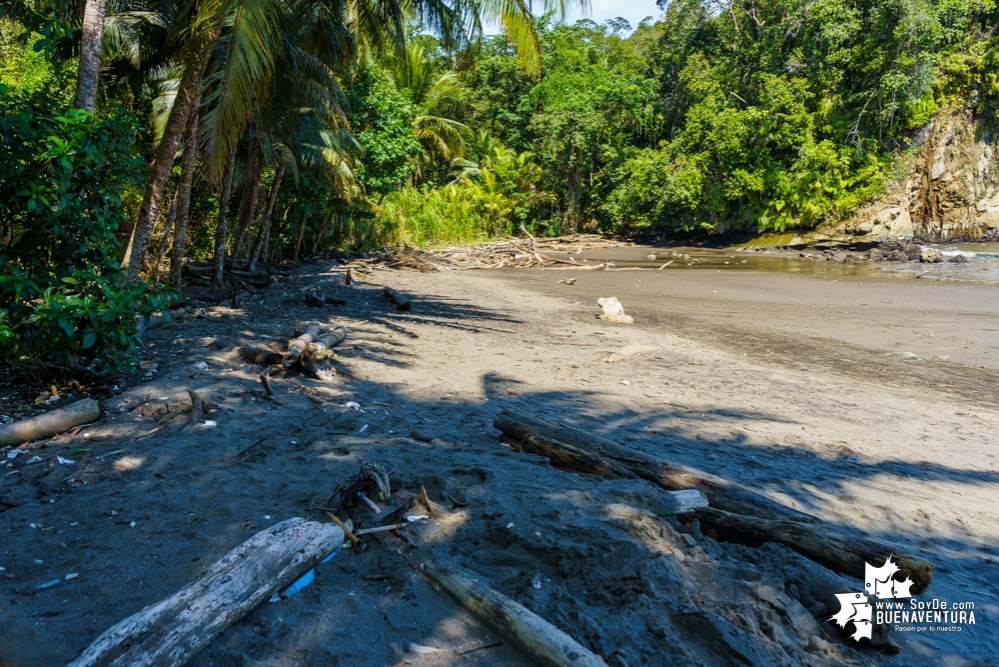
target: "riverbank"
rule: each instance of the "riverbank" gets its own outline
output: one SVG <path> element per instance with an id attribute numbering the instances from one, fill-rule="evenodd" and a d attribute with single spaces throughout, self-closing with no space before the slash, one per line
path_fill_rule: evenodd
<path id="1" fill-rule="evenodd" d="M 334 289 L 348 305 L 317 310 L 302 306 L 300 289 L 337 274 L 322 265 L 304 268 L 236 308 L 213 306 L 203 318 L 150 331 L 142 364 L 160 363 L 156 377 L 107 402 L 101 423 L 33 449 L 44 458 L 86 448 L 92 462 L 84 471 L 64 466 L 44 477 L 25 466 L 3 480 L 2 494 L 19 494 L 31 501 L 0 514 L 5 536 L 0 600 L 37 631 L 75 654 L 112 623 L 179 588 L 253 532 L 291 516 L 318 515 L 313 504 L 366 461 L 384 464 L 405 493 L 424 486 L 450 520 L 429 534 L 433 550 L 457 558 L 615 664 L 748 662 L 754 664 L 971 665 L 999 661 L 995 580 L 999 581 L 996 364 L 998 317 L 993 288 L 904 280 L 874 281 L 688 267 L 658 271 L 507 270 L 427 273 L 374 270 L 369 279 Z M 807 609 L 806 586 L 828 572 L 780 546 L 754 549 L 716 542 L 655 513 L 648 495 L 555 469 L 539 458 L 512 452 L 496 441 L 491 419 L 505 405 L 571 422 L 635 447 L 741 482 L 781 502 L 928 556 L 937 570 L 927 596 L 977 602 L 978 624 L 959 633 L 894 633 L 903 654 L 894 658 L 856 647 Z M 305 591 L 280 603 L 265 605 L 222 634 L 192 665 L 388 664 L 408 659 L 419 665 L 523 664 L 506 645 L 458 657 L 456 653 L 496 642 L 490 632 L 425 584 L 395 552 L 404 543 L 385 533 L 359 554 L 344 549 Z M 241 362 L 233 346 L 287 340 L 296 322 L 317 317 L 349 327 L 332 384 L 293 374 L 275 377 L 273 401 L 263 397 L 255 368 Z M 183 409 L 188 387 L 209 401 L 216 428 L 187 430 Z M 597 297 L 618 296 L 634 325 L 597 321 Z M 395 312 L 379 292 L 384 283 L 407 293 L 416 304 L 410 313 Z M 427 444 L 407 437 L 414 428 L 436 439 Z M 406 642 L 439 650 L 406 652 Z M 36 585 L 58 579 L 62 584 L 35 592 Z"/>

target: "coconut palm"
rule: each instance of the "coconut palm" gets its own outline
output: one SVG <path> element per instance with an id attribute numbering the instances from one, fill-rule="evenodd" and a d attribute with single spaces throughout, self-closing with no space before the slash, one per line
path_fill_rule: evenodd
<path id="1" fill-rule="evenodd" d="M 175 61 L 183 62 L 184 70 L 149 173 L 128 257 L 129 279 L 137 278 L 142 255 L 158 215 L 180 139 L 196 96 L 204 87 L 203 103 L 208 109 L 203 119 L 206 134 L 211 137 L 207 161 L 210 177 L 223 180 L 231 174 L 232 157 L 249 124 L 266 99 L 278 59 L 287 43 L 283 29 L 287 24 L 311 27 L 302 49 L 333 70 L 354 59 L 359 42 L 374 48 L 403 44 L 405 21 L 411 16 L 442 36 L 446 45 L 458 45 L 481 32 L 483 19 L 501 24 L 518 53 L 522 64 L 532 74 L 539 70 L 537 39 L 530 7 L 521 0 L 470 0 L 446 4 L 437 0 L 415 0 L 405 3 L 376 0 L 293 0 L 282 6 L 271 0 L 179 0 L 170 40 L 176 47 Z M 565 13 L 567 0 L 543 0 L 544 9 Z M 221 280 L 219 254 L 225 249 L 217 240 L 215 280 Z M 443 125 L 435 130 L 439 137 L 448 132 Z M 232 187 L 222 182 L 223 192 Z"/>

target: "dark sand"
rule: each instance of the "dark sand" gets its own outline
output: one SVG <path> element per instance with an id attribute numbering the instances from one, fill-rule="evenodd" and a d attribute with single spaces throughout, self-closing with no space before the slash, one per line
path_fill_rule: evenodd
<path id="1" fill-rule="evenodd" d="M 157 377 L 108 402 L 103 420 L 70 439 L 56 438 L 31 448 L 44 462 L 25 466 L 20 455 L 2 479 L 0 493 L 27 497 L 29 504 L 1 512 L 0 649 L 18 641 L 35 655 L 16 664 L 55 664 L 76 654 L 109 625 L 180 588 L 256 530 L 292 516 L 323 515 L 310 507 L 365 461 L 380 461 L 405 493 L 425 488 L 449 513 L 410 532 L 425 548 L 462 563 L 596 651 L 612 665 L 967 665 L 999 662 L 999 468 L 996 461 L 996 289 L 906 280 L 847 281 L 747 271 L 515 271 L 424 274 L 376 271 L 369 282 L 338 290 L 349 305 L 318 311 L 301 307 L 297 291 L 324 277 L 316 266 L 234 309 L 213 306 L 207 318 L 150 331 L 145 356 L 164 365 Z M 608 483 L 557 470 L 537 457 L 515 453 L 497 443 L 490 421 L 504 404 L 584 426 L 628 444 L 745 483 L 777 500 L 927 555 L 937 569 L 928 597 L 976 602 L 976 624 L 959 633 L 894 633 L 903 653 L 892 657 L 857 647 L 826 623 L 816 587 L 858 589 L 858 582 L 841 578 L 776 544 L 754 549 L 715 542 L 657 513 L 656 492 L 640 482 Z M 496 642 L 494 635 L 414 574 L 395 550 L 409 546 L 383 533 L 361 554 L 343 549 L 300 595 L 261 607 L 217 638 L 192 665 L 393 665 L 408 642 L 441 650 L 403 653 L 415 665 L 525 664 L 507 645 L 458 656 L 460 651 Z M 264 399 L 254 368 L 242 366 L 231 345 L 288 338 L 296 321 L 318 317 L 349 326 L 341 363 L 352 375 L 327 384 L 294 374 L 275 380 L 277 404 Z M 186 429 L 186 388 L 198 390 L 215 406 L 216 429 Z M 635 325 L 611 325 L 595 319 L 597 296 L 618 296 Z M 51 456 L 90 447 L 93 463 L 84 471 L 62 466 L 41 477 Z M 383 283 L 405 290 L 418 304 L 412 313 L 396 314 L 378 292 Z M 406 437 L 413 427 L 440 439 L 427 445 Z M 889 353 L 908 351 L 926 359 L 910 362 Z M 36 585 L 59 578 L 61 585 L 35 593 Z M 373 518 L 355 510 L 355 520 L 371 525 Z M 356 400 L 365 412 L 343 407 Z"/>

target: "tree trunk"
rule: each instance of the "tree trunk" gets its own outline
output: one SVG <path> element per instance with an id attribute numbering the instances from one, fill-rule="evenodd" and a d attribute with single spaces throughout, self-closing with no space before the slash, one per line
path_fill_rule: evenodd
<path id="1" fill-rule="evenodd" d="M 562 667 L 566 665 L 577 667 L 605 667 L 606 663 L 563 631 L 515 601 L 497 592 L 469 571 L 461 569 L 451 564 L 425 557 L 422 561 L 422 569 L 464 607 L 515 646 L 534 664 L 545 667 Z"/>
<path id="2" fill-rule="evenodd" d="M 248 267 L 251 272 L 255 271 L 257 263 L 266 244 L 268 239 L 271 216 L 272 216 L 285 167 L 282 164 L 278 169 L 273 183 L 270 189 L 267 206 L 261 220 L 257 240 L 253 249 Z"/>
<path id="3" fill-rule="evenodd" d="M 259 195 L 259 187 L 262 169 L 258 161 L 259 149 L 258 141 L 252 140 L 248 149 L 246 171 L 248 182 L 246 198 L 240 223 L 237 229 L 231 254 L 231 257 L 234 263 L 240 256 L 242 247 L 255 216 L 257 199 Z"/>
<path id="4" fill-rule="evenodd" d="M 231 195 L 234 166 L 237 150 L 233 149 L 227 159 L 222 176 L 221 189 L 219 197 L 219 214 L 217 227 L 215 235 L 215 243 L 211 285 L 216 288 L 222 286 L 225 257 L 225 246 L 228 211 Z"/>
<path id="5" fill-rule="evenodd" d="M 102 42 L 106 9 L 106 0 L 87 0 L 84 12 L 77 85 L 75 99 L 75 106 L 89 112 L 94 111 L 100 71 L 102 60 Z"/>
<path id="6" fill-rule="evenodd" d="M 161 260 L 165 252 L 177 216 L 179 201 L 179 190 L 175 194 L 171 203 L 168 217 L 163 229 L 156 249 L 148 259 L 145 269 L 147 276 L 152 275 L 154 280 Z"/>
<path id="7" fill-rule="evenodd" d="M 199 578 L 169 597 L 154 603 L 111 627 L 101 635 L 72 663 L 70 667 L 118 667 L 133 666 L 180 667 L 224 630 L 273 594 L 297 580 L 338 549 L 344 540 L 344 532 L 334 524 L 323 524 L 298 518 L 292 518 L 261 531 L 231 551 L 205 571 Z"/>
<path id="8" fill-rule="evenodd" d="M 18 445 L 29 440 L 46 438 L 68 430 L 76 426 L 97 421 L 100 417 L 100 407 L 94 399 L 86 398 L 68 406 L 35 416 L 20 420 L 0 427 L 0 447 Z"/>
<path id="9" fill-rule="evenodd" d="M 165 130 L 157 148 L 156 156 L 150 167 L 150 171 L 136 224 L 122 264 L 128 267 L 127 279 L 130 283 L 135 281 L 142 266 L 142 257 L 160 208 L 179 142 L 200 87 L 202 62 L 200 54 L 195 54 L 189 57 Z"/>
<path id="10" fill-rule="evenodd" d="M 295 249 L 294 249 L 292 261 L 298 263 L 300 251 L 303 244 L 306 226 L 306 215 L 303 214 Z"/>
<path id="11" fill-rule="evenodd" d="M 173 287 L 179 291 L 182 287 L 182 271 L 191 198 L 194 172 L 199 148 L 198 141 L 200 94 L 195 99 L 186 132 L 187 136 L 181 163 L 181 174 L 177 205 L 178 211 L 175 226 L 173 246 L 171 256 L 170 281 Z"/>

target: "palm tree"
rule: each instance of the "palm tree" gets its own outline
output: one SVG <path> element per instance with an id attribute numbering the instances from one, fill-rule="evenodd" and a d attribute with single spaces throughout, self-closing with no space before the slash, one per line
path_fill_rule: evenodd
<path id="1" fill-rule="evenodd" d="M 169 42 L 175 46 L 175 60 L 183 63 L 184 71 L 149 173 L 130 248 L 126 254 L 129 281 L 137 278 L 144 250 L 158 216 L 177 149 L 198 91 L 204 87 L 203 104 L 208 108 L 203 119 L 206 136 L 211 137 L 206 162 L 210 178 L 221 181 L 222 192 L 232 189 L 225 181 L 231 174 L 235 151 L 254 115 L 266 99 L 279 56 L 287 45 L 285 28 L 290 24 L 303 32 L 302 49 L 334 71 L 353 61 L 359 43 L 375 50 L 390 44 L 403 46 L 405 22 L 411 14 L 423 25 L 441 35 L 448 46 L 457 45 L 481 33 L 483 17 L 502 25 L 528 73 L 539 72 L 538 43 L 530 7 L 521 0 L 469 0 L 448 5 L 437 0 L 418 0 L 402 3 L 373 0 L 292 0 L 281 8 L 271 0 L 179 0 Z M 544 11 L 557 10 L 563 14 L 573 0 L 543 0 Z M 213 277 L 220 281 L 223 246 L 216 238 L 216 264 Z M 444 124 L 431 131 L 441 138 L 451 130 Z M 585 6 L 588 0 L 577 0 Z"/>
<path id="2" fill-rule="evenodd" d="M 460 122 L 447 118 L 446 114 L 456 105 L 463 89 L 455 72 L 449 71 L 438 73 L 426 56 L 424 47 L 415 41 L 408 44 L 402 52 L 390 54 L 385 58 L 397 87 L 406 94 L 414 109 L 413 132 L 423 148 L 421 159 L 424 164 L 431 164 L 439 156 L 448 162 L 463 156 L 465 148 L 464 137 L 470 133 L 470 129 Z"/>

